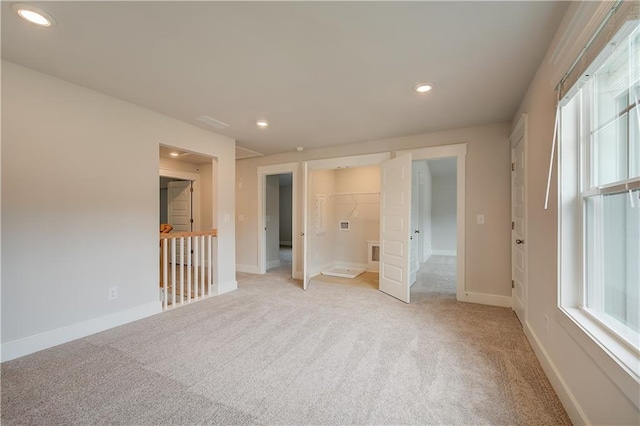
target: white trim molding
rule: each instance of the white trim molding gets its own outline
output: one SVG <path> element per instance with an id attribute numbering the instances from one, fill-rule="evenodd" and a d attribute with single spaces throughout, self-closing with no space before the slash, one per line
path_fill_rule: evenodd
<path id="1" fill-rule="evenodd" d="M 456 297 L 458 301 L 469 301 L 466 292 L 466 238 L 465 234 L 466 206 L 465 208 L 466 198 L 465 194 L 466 188 L 466 163 L 467 143 L 461 143 L 457 144 L 445 145 L 425 148 L 396 151 L 396 155 L 401 155 L 412 154 L 412 161 L 434 159 L 448 157 L 457 157 L 456 172 L 457 195 L 456 210 L 457 243 L 456 248 L 457 278 L 456 289 Z"/>
<path id="2" fill-rule="evenodd" d="M 301 234 L 302 231 L 298 229 L 298 213 L 300 209 L 297 202 L 298 197 L 299 175 L 300 163 L 296 162 L 261 166 L 257 166 L 258 186 L 258 219 L 257 238 L 258 244 L 257 273 L 262 274 L 266 273 L 267 266 L 265 246 L 266 242 L 264 231 L 265 225 L 266 177 L 270 175 L 274 175 L 290 173 L 292 174 L 292 235 L 292 278 L 295 274 L 295 268 L 297 264 L 297 247 L 299 238 L 294 237 Z M 235 268 L 240 271 L 239 265 Z"/>
<path id="3" fill-rule="evenodd" d="M 495 295 L 491 294 L 470 292 L 465 292 L 462 301 L 479 304 L 512 308 L 512 297 L 510 296 Z"/>
<path id="4" fill-rule="evenodd" d="M 248 265 L 236 264 L 236 270 L 237 272 L 253 274 L 260 274 L 260 272 L 259 268 L 255 265 Z"/>
<path id="5" fill-rule="evenodd" d="M 2 344 L 1 349 L 1 360 L 4 362 L 62 344 L 122 325 L 154 315 L 162 312 L 162 306 L 160 300 L 143 305 L 63 327 Z"/>
<path id="6" fill-rule="evenodd" d="M 552 361 L 539 339 L 527 322 L 523 327 L 526 336 L 547 377 L 551 383 L 568 415 L 573 423 L 587 425 L 591 424 L 588 420 L 585 414 L 560 373 L 558 369 Z"/>

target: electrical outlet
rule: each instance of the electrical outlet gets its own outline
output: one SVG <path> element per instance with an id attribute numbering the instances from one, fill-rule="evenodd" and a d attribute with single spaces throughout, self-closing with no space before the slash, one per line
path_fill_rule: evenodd
<path id="1" fill-rule="evenodd" d="M 477 217 L 477 224 L 484 224 L 485 222 L 485 218 L 483 214 L 478 214 Z"/>
<path id="2" fill-rule="evenodd" d="M 354 209 L 352 216 L 353 218 L 357 218 L 359 213 L 358 212 L 357 208 L 355 211 Z"/>
<path id="3" fill-rule="evenodd" d="M 118 298 L 118 288 L 116 287 L 112 287 L 108 289 L 108 299 L 110 300 L 114 300 Z"/>

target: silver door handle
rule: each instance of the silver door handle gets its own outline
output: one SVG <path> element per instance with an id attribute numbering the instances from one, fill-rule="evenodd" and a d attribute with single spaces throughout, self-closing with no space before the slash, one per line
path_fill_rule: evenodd
<path id="1" fill-rule="evenodd" d="M 420 230 L 415 230 L 414 233 L 419 234 L 420 232 Z"/>
<path id="2" fill-rule="evenodd" d="M 516 244 L 524 244 L 524 240 L 520 239 L 516 239 Z"/>

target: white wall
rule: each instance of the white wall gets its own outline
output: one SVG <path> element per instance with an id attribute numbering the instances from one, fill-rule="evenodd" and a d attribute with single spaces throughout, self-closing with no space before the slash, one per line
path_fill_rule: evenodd
<path id="1" fill-rule="evenodd" d="M 217 157 L 220 176 L 235 176 L 235 144 L 233 140 L 65 81 L 8 62 L 2 61 L 2 242 L 2 357 L 6 359 L 151 314 L 159 311 L 158 230 L 158 149 L 161 142 L 191 151 Z M 219 223 L 217 278 L 220 292 L 235 288 L 234 190 L 233 186 L 220 186 L 217 196 L 217 213 L 230 219 Z M 119 298 L 108 301 L 108 288 L 118 286 Z"/>
<path id="2" fill-rule="evenodd" d="M 356 143 L 241 160 L 236 161 L 236 178 L 238 186 L 242 183 L 242 189 L 238 188 L 236 209 L 239 215 L 244 215 L 245 220 L 236 235 L 236 257 L 238 264 L 257 267 L 257 166 L 312 160 L 453 144 L 468 142 L 466 161 L 466 281 L 466 291 L 511 297 L 510 238 L 510 152 L 508 141 L 510 122 L 491 125 L 388 139 Z M 302 240 L 299 236 L 302 231 L 302 213 L 299 207 L 297 225 L 294 235 L 300 239 L 296 276 L 301 276 L 302 266 Z M 475 217 L 479 213 L 485 214 L 485 225 L 477 225 Z M 303 200 L 302 184 L 300 180 L 298 199 Z M 302 167 L 299 173 L 302 177 Z"/>
<path id="3" fill-rule="evenodd" d="M 200 181 L 200 229 L 203 231 L 212 229 L 216 227 L 213 218 L 215 186 L 215 180 L 213 174 L 213 169 L 212 164 L 203 164 L 198 165 Z"/>
<path id="4" fill-rule="evenodd" d="M 281 245 L 292 245 L 292 185 L 283 185 L 281 181 L 279 197 L 280 203 L 279 209 L 280 231 L 279 239 Z"/>
<path id="5" fill-rule="evenodd" d="M 331 225 L 335 233 L 335 245 L 333 253 L 335 262 L 361 267 L 366 267 L 367 261 L 367 240 L 379 240 L 380 218 L 380 166 L 375 166 L 335 169 L 335 193 L 369 192 L 378 194 L 346 196 L 336 196 L 331 199 L 334 211 L 334 221 Z M 346 231 L 338 230 L 338 221 L 350 221 L 350 229 Z"/>
<path id="6" fill-rule="evenodd" d="M 557 162 L 555 166 L 548 211 L 543 208 L 549 159 L 554 124 L 556 95 L 554 87 L 584 46 L 576 41 L 580 38 L 584 44 L 593 30 L 594 16 L 599 12 L 605 14 L 609 7 L 598 2 L 576 2 L 571 5 L 549 50 L 538 70 L 514 119 L 514 128 L 523 113 L 528 114 L 528 140 L 526 170 L 528 185 L 527 197 L 528 235 L 527 243 L 528 249 L 528 282 L 527 317 L 524 329 L 546 372 L 575 424 L 640 424 L 639 401 L 630 401 L 621 390 L 620 385 L 624 379 L 637 389 L 638 383 L 629 377 L 628 373 L 610 366 L 615 364 L 602 349 L 585 345 L 577 342 L 588 342 L 589 338 L 576 327 L 565 328 L 559 321 L 557 272 L 558 259 L 557 246 L 558 209 L 557 200 Z M 611 370 L 615 370 L 615 376 L 607 374 Z"/>
<path id="7" fill-rule="evenodd" d="M 279 223 L 279 196 L 280 192 L 279 187 L 279 175 L 270 175 L 266 177 L 265 193 L 266 191 L 265 209 L 266 245 L 266 255 L 267 269 L 279 266 L 279 236 L 280 232 Z"/>
<path id="8" fill-rule="evenodd" d="M 455 254 L 457 244 L 456 209 L 457 196 L 456 193 L 456 176 L 450 176 L 436 177 L 432 179 L 432 247 L 435 254 Z"/>

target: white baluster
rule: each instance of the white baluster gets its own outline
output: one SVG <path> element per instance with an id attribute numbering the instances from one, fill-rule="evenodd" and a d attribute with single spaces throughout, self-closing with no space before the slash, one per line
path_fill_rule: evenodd
<path id="1" fill-rule="evenodd" d="M 184 237 L 180 237 L 179 243 L 180 249 L 180 264 L 179 262 L 180 268 L 180 305 L 184 304 L 184 296 L 185 292 L 184 285 L 184 268 L 185 254 Z"/>
<path id="2" fill-rule="evenodd" d="M 191 252 L 192 250 L 191 237 L 187 237 L 187 303 L 191 303 L 191 296 L 192 274 L 191 267 L 192 261 L 192 256 Z"/>
<path id="3" fill-rule="evenodd" d="M 208 285 L 208 296 L 211 296 L 212 288 L 212 265 L 213 261 L 212 250 L 212 236 L 208 234 L 207 238 L 208 252 L 207 251 L 208 267 L 207 275 L 208 277 L 207 281 Z"/>
<path id="4" fill-rule="evenodd" d="M 200 239 L 201 251 L 200 250 L 201 261 L 200 268 L 201 266 L 200 276 L 201 274 L 200 287 L 200 293 L 202 297 L 205 297 L 205 266 L 206 268 L 205 261 L 205 237 L 201 235 Z"/>
<path id="5" fill-rule="evenodd" d="M 175 237 L 170 239 L 171 243 L 171 289 L 172 307 L 175 307 L 176 299 L 176 241 Z"/>
<path id="6" fill-rule="evenodd" d="M 195 298 L 196 302 L 199 298 L 199 294 L 198 291 L 199 287 L 198 282 L 198 276 L 199 254 L 199 236 L 193 237 L 194 241 L 194 288 Z"/>
<path id="7" fill-rule="evenodd" d="M 162 301 L 163 305 L 163 309 L 167 309 L 168 297 L 167 291 L 168 275 L 168 249 L 166 239 L 162 239 L 161 242 L 162 260 L 163 258 L 162 282 L 162 291 L 163 299 Z"/>

